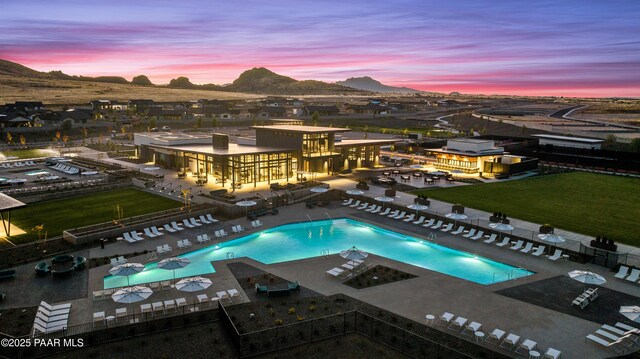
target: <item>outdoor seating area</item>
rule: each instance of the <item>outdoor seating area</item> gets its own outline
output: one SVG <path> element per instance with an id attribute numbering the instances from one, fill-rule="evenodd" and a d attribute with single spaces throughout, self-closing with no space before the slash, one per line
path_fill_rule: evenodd
<path id="1" fill-rule="evenodd" d="M 70 175 L 80 174 L 80 169 L 77 167 L 71 166 L 61 163 L 56 163 L 55 165 L 49 166 L 49 168 Z"/>
<path id="2" fill-rule="evenodd" d="M 343 264 L 339 267 L 335 267 L 331 269 L 326 271 L 327 275 L 332 277 L 341 279 L 350 277 L 369 268 L 369 265 L 362 260 L 357 259 L 353 259 L 348 262 Z"/>
<path id="3" fill-rule="evenodd" d="M 69 316 L 71 308 L 71 304 L 67 303 L 51 305 L 44 301 L 42 301 L 38 308 L 34 322 L 32 334 L 41 333 L 45 334 L 62 330 L 68 326 Z"/>
<path id="4" fill-rule="evenodd" d="M 255 285 L 256 294 L 266 293 L 268 297 L 290 296 L 292 291 L 300 291 L 300 285 L 298 281 L 293 282 L 289 282 L 284 285 L 278 285 L 274 286 L 268 285 L 261 285 L 257 282 Z"/>
<path id="5" fill-rule="evenodd" d="M 589 288 L 573 300 L 572 305 L 574 305 L 580 307 L 580 309 L 585 309 L 588 305 L 591 302 L 597 298 L 598 296 L 597 288 Z"/>
<path id="6" fill-rule="evenodd" d="M 34 166 L 38 164 L 33 160 L 28 160 L 26 161 L 6 162 L 0 163 L 0 168 L 7 168 L 5 169 L 12 168 L 16 168 Z"/>
<path id="7" fill-rule="evenodd" d="M 142 234 L 150 239 L 164 235 L 161 231 L 169 233 L 173 233 L 184 230 L 185 228 L 194 228 L 202 226 L 204 224 L 212 224 L 218 222 L 210 213 L 205 215 L 200 215 L 198 220 L 194 217 L 183 219 L 182 224 L 178 224 L 177 221 L 173 221 L 162 226 L 163 229 L 159 229 L 158 226 L 152 226 L 145 228 L 140 232 L 136 231 L 124 232 L 121 237 L 116 238 L 119 240 L 123 240 L 131 244 L 141 241 L 145 239 Z"/>
<path id="8" fill-rule="evenodd" d="M 636 350 L 640 347 L 640 329 L 618 322 L 613 326 L 607 325 L 603 325 L 592 334 L 586 335 L 586 340 L 599 345 L 605 348 L 613 351 L 617 354 L 622 354 Z"/>

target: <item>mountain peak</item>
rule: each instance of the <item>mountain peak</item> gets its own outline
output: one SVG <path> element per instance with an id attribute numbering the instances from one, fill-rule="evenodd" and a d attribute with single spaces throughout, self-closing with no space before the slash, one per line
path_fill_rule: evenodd
<path id="1" fill-rule="evenodd" d="M 335 82 L 336 84 L 357 89 L 367 91 L 373 92 L 388 93 L 416 93 L 421 91 L 405 87 L 397 87 L 385 85 L 378 81 L 368 76 L 364 76 L 362 77 L 351 77 L 344 81 Z"/>

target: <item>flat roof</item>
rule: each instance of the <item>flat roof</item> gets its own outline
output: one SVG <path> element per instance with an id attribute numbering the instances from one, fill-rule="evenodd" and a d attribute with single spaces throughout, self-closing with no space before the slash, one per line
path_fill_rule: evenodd
<path id="1" fill-rule="evenodd" d="M 395 139 L 360 139 L 352 140 L 344 139 L 334 143 L 335 147 L 345 146 L 358 145 L 364 145 L 369 144 L 374 145 L 393 144 L 399 141 Z"/>
<path id="2" fill-rule="evenodd" d="M 257 129 L 262 129 L 275 130 L 289 132 L 311 133 L 326 132 L 346 132 L 351 130 L 347 128 L 329 127 L 312 126 L 296 125 L 266 125 L 264 126 L 250 126 L 250 128 Z"/>
<path id="3" fill-rule="evenodd" d="M 295 150 L 288 148 L 279 148 L 259 146 L 254 146 L 240 145 L 233 143 L 229 143 L 229 149 L 219 148 L 213 148 L 212 145 L 201 145 L 197 144 L 193 145 L 182 145 L 166 146 L 154 144 L 150 144 L 149 147 L 163 149 L 171 151 L 178 151 L 189 152 L 208 155 L 219 155 L 223 156 L 268 153 L 287 152 L 295 152 Z"/>
<path id="4" fill-rule="evenodd" d="M 435 152 L 444 154 L 461 155 L 459 156 L 476 157 L 487 156 L 500 155 L 504 154 L 504 148 L 495 148 L 490 150 L 479 152 L 467 152 L 455 150 L 447 150 L 439 148 L 434 149 L 426 149 L 426 151 Z"/>
<path id="5" fill-rule="evenodd" d="M 0 193 L 0 211 L 7 211 L 24 207 L 26 206 L 26 204 L 14 198 L 2 193 Z"/>
<path id="6" fill-rule="evenodd" d="M 448 139 L 448 141 L 453 141 L 467 143 L 478 144 L 482 143 L 493 142 L 493 140 L 480 139 L 462 138 L 455 138 L 453 139 Z"/>
<path id="7" fill-rule="evenodd" d="M 588 143 L 602 143 L 605 141 L 601 139 L 597 139 L 578 137 L 573 137 L 556 135 L 540 134 L 534 134 L 533 137 L 537 137 L 541 138 L 558 140 L 571 142 Z"/>

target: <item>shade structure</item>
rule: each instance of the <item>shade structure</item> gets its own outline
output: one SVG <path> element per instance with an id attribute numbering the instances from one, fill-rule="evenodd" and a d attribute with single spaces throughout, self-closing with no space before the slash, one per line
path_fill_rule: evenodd
<path id="1" fill-rule="evenodd" d="M 139 263 L 126 263 L 115 266 L 109 270 L 109 273 L 114 276 L 127 276 L 127 287 L 129 284 L 129 276 L 140 272 L 144 270 L 144 265 Z"/>
<path id="2" fill-rule="evenodd" d="M 27 181 L 27 179 L 10 179 L 5 182 L 14 184 L 21 183 L 26 183 Z"/>
<path id="3" fill-rule="evenodd" d="M 549 233 L 551 234 L 539 234 L 538 237 L 539 238 L 543 241 L 551 243 L 564 243 L 565 239 L 562 237 L 553 233 Z"/>
<path id="4" fill-rule="evenodd" d="M 390 202 L 394 201 L 394 198 L 385 196 L 380 196 L 382 197 L 375 197 L 374 199 L 381 202 Z"/>
<path id="5" fill-rule="evenodd" d="M 178 269 L 183 268 L 190 264 L 190 260 L 187 258 L 172 257 L 161 260 L 159 263 L 158 261 L 157 267 L 162 269 L 169 270 L 173 270 L 173 278 L 175 278 L 175 270 Z"/>
<path id="6" fill-rule="evenodd" d="M 347 250 L 341 251 L 340 256 L 351 261 L 358 260 L 362 260 L 367 258 L 368 257 L 368 253 L 364 251 L 358 249 L 357 247 L 353 246 L 353 247 Z"/>
<path id="7" fill-rule="evenodd" d="M 162 169 L 159 167 L 155 166 L 152 166 L 148 167 L 144 167 L 143 170 L 148 171 L 156 171 Z"/>
<path id="8" fill-rule="evenodd" d="M 129 304 L 145 300 L 153 293 L 151 289 L 147 287 L 141 286 L 135 286 L 131 287 L 127 287 L 117 291 L 111 296 L 114 302 L 120 303 Z"/>
<path id="9" fill-rule="evenodd" d="M 329 189 L 324 187 L 313 187 L 309 190 L 312 192 L 317 193 L 324 193 L 329 191 Z"/>
<path id="10" fill-rule="evenodd" d="M 419 211 L 429 209 L 429 207 L 425 205 L 419 204 L 412 204 L 407 206 L 407 208 L 411 209 L 416 209 L 414 210 Z"/>
<path id="11" fill-rule="evenodd" d="M 244 207 L 245 209 L 246 214 L 248 214 L 248 208 L 257 204 L 257 202 L 248 200 L 244 200 L 236 203 L 237 206 Z"/>
<path id="12" fill-rule="evenodd" d="M 350 195 L 360 195 L 364 194 L 364 192 L 360 190 L 356 189 L 351 189 L 353 190 L 347 190 L 346 193 Z"/>
<path id="13" fill-rule="evenodd" d="M 210 279 L 201 277 L 191 277 L 182 279 L 176 283 L 175 288 L 180 291 L 189 292 L 194 292 L 203 290 L 207 288 L 212 285 L 212 281 Z"/>
<path id="14" fill-rule="evenodd" d="M 446 217 L 451 219 L 458 220 L 462 220 L 470 218 L 466 215 L 462 213 L 453 212 L 448 214 L 447 213 Z"/>
<path id="15" fill-rule="evenodd" d="M 601 285 L 606 283 L 606 279 L 602 276 L 598 274 L 594 273 L 590 271 L 580 270 L 575 270 L 568 273 L 569 277 L 575 280 L 586 284 Z"/>
<path id="16" fill-rule="evenodd" d="M 515 228 L 514 227 L 508 224 L 504 223 L 492 223 L 488 225 L 490 226 L 490 227 L 499 231 L 511 231 Z"/>
<path id="17" fill-rule="evenodd" d="M 619 312 L 626 317 L 635 322 L 636 322 L 640 323 L 640 306 L 621 306 Z"/>

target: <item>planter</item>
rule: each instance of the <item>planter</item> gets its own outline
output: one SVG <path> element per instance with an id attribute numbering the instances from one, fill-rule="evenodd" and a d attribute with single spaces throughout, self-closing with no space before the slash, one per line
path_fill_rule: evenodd
<path id="1" fill-rule="evenodd" d="M 465 207 L 461 205 L 453 205 L 452 207 L 452 211 L 453 213 L 464 214 Z"/>
<path id="2" fill-rule="evenodd" d="M 613 244 L 611 244 L 595 241 L 597 240 L 591 240 L 590 245 L 592 247 L 601 249 L 613 252 L 617 252 L 617 245 Z"/>
<path id="3" fill-rule="evenodd" d="M 492 216 L 489 218 L 490 222 L 494 223 L 498 223 L 509 224 L 510 222 L 510 220 L 505 218 L 500 217 L 496 217 Z"/>
<path id="4" fill-rule="evenodd" d="M 541 234 L 548 234 L 553 233 L 554 229 L 555 228 L 547 225 L 542 225 L 541 227 L 540 225 L 539 232 Z"/>

